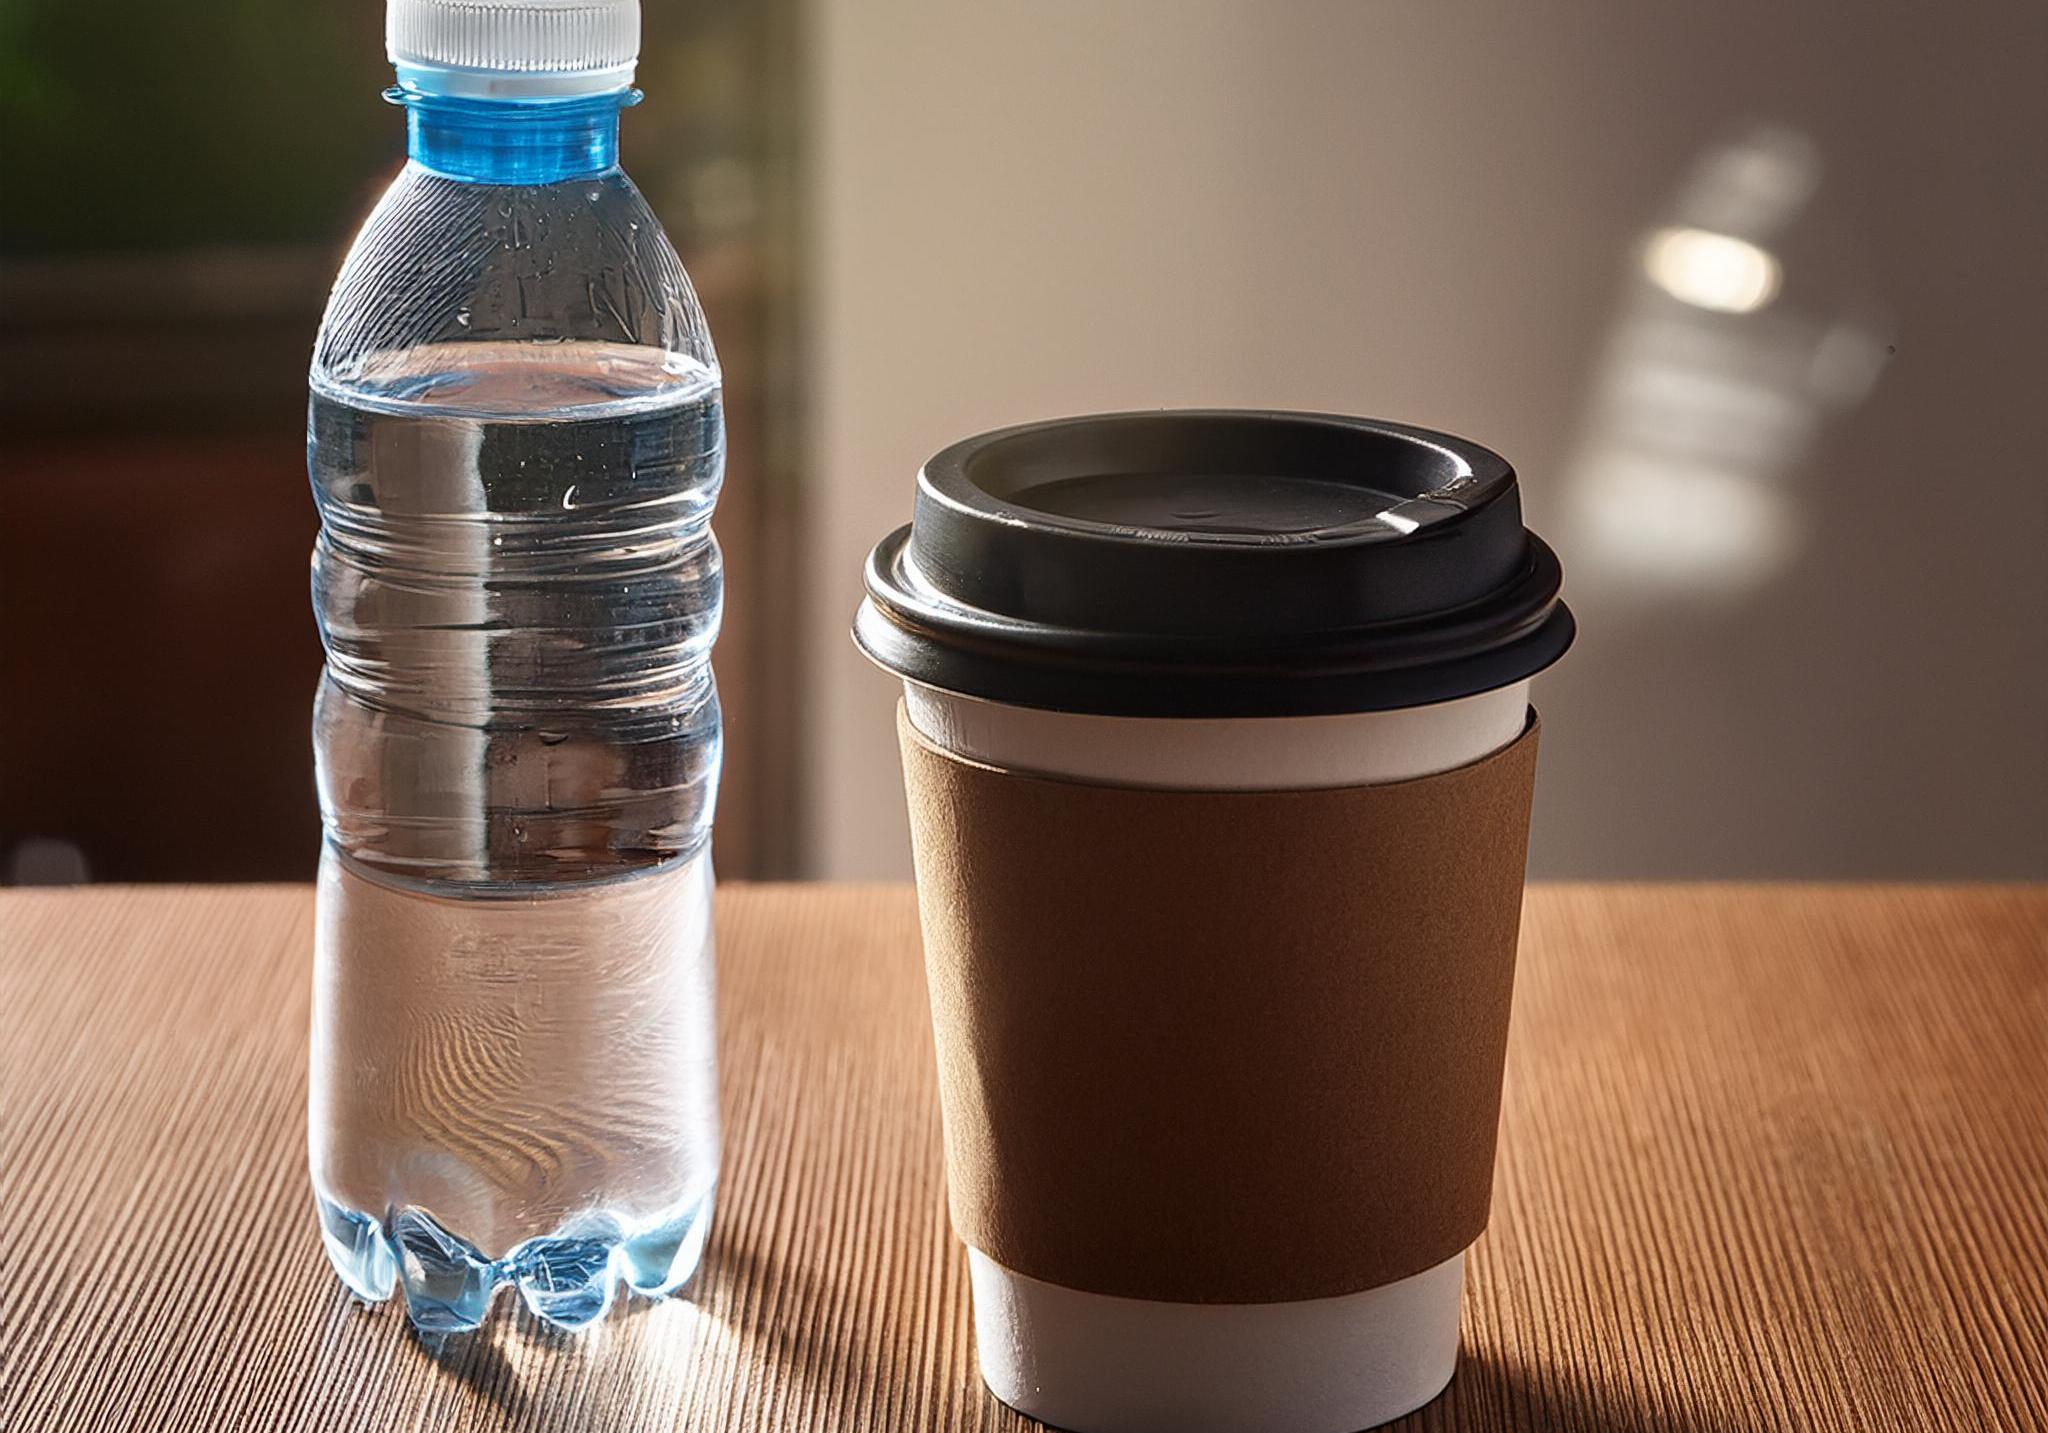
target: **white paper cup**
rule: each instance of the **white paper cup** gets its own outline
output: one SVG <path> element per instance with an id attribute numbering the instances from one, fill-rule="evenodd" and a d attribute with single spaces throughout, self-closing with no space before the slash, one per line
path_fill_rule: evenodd
<path id="1" fill-rule="evenodd" d="M 972 1246 L 968 1251 L 979 1361 L 983 1378 L 997 1399 L 1044 1422 L 1085 1433 L 1240 1433 L 1277 1428 L 1307 1433 L 1351 1433 L 1404 1415 L 1433 1399 L 1451 1380 L 1456 1362 L 1464 1254 L 1392 1284 L 1339 1297 L 1259 1304 L 1181 1303 L 1124 1298 L 1062 1287 L 1005 1268 Z M 1112 717 L 1003 705 L 906 682 L 907 715 L 921 735 L 954 755 L 1012 770 L 1118 785 L 1204 790 L 1348 787 L 1412 779 L 1466 765 L 1508 745 L 1523 732 L 1530 683 L 1523 681 L 1482 694 L 1417 708 L 1314 717 L 1187 719 Z"/>

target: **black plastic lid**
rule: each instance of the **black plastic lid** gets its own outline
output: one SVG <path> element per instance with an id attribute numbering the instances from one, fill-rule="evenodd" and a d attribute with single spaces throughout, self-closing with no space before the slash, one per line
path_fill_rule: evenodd
<path id="1" fill-rule="evenodd" d="M 1014 705 L 1132 716 L 1282 716 L 1385 709 L 1449 700 L 1519 681 L 1556 661 L 1574 637 L 1555 554 L 1523 527 L 1514 471 L 1498 454 L 1449 435 L 1366 419 L 1282 412 L 1168 411 L 1073 418 L 1004 429 L 951 445 L 919 473 L 912 524 L 889 535 L 871 553 L 854 638 L 871 660 L 909 681 Z"/>

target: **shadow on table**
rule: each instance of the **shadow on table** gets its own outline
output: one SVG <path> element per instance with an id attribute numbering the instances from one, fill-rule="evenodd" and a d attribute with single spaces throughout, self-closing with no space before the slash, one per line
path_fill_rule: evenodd
<path id="1" fill-rule="evenodd" d="M 795 1396 L 796 1405 L 829 1403 L 834 1390 L 881 1403 L 901 1399 L 907 1407 L 917 1404 L 900 1380 L 919 1377 L 924 1365 L 916 1360 L 893 1370 L 881 1368 L 874 1359 L 877 1348 L 900 1349 L 917 1346 L 922 1338 L 945 1338 L 944 1331 L 878 1327 L 874 1307 L 862 1300 L 849 1300 L 833 1280 L 819 1276 L 799 1249 L 769 1256 L 745 1247 L 719 1247 L 717 1233 L 705 1263 L 710 1279 L 703 1293 L 707 1313 L 721 1322 L 743 1349 L 764 1362 Z"/>
<path id="2" fill-rule="evenodd" d="M 443 1374 L 504 1415 L 509 1426 L 590 1429 L 617 1410 L 619 1390 L 608 1366 L 622 1345 L 631 1344 L 638 1322 L 664 1306 L 663 1302 L 623 1297 L 598 1325 L 574 1334 L 544 1323 L 517 1299 L 499 1305 L 481 1329 L 463 1334 L 426 1334 L 406 1323 L 408 1345 L 432 1361 Z M 516 1368 L 507 1351 L 514 1340 L 557 1364 L 556 1375 L 539 1379 L 547 1387 L 539 1397 L 530 1386 L 535 1371 Z M 562 1365 L 578 1368 L 583 1376 L 558 1376 Z"/>
<path id="3" fill-rule="evenodd" d="M 431 1359 L 444 1372 L 493 1405 L 506 1412 L 515 1412 L 521 1396 L 518 1378 L 497 1344 L 501 1335 L 494 1323 L 474 1332 L 458 1334 L 425 1334 L 407 1323 L 408 1343 Z"/>
<path id="4" fill-rule="evenodd" d="M 842 1299 L 798 1254 L 785 1253 L 772 1260 L 747 1247 L 724 1246 L 716 1230 L 702 1272 L 684 1293 L 667 1300 L 623 1299 L 602 1321 L 579 1333 L 566 1333 L 539 1320 L 519 1301 L 501 1302 L 481 1330 L 434 1337 L 408 1328 L 407 1343 L 470 1399 L 491 1406 L 502 1425 L 533 1433 L 614 1427 L 636 1384 L 642 1396 L 660 1396 L 651 1383 L 672 1380 L 683 1405 L 711 1390 L 691 1386 L 695 1376 L 737 1353 L 739 1364 L 766 1367 L 778 1410 L 794 1419 L 841 1402 L 918 1402 L 900 1382 L 931 1376 L 920 1358 L 888 1371 L 875 1360 L 876 1347 L 903 1348 L 946 1331 L 892 1329 L 861 1321 L 836 1307 Z M 670 1338 L 658 1317 L 676 1302 L 688 1303 L 706 1325 L 695 1348 Z"/>
<path id="5" fill-rule="evenodd" d="M 1390 1433 L 1468 1433 L 1468 1429 L 1520 1433 L 1740 1433 L 1759 1425 L 1760 1419 L 1737 1420 L 1698 1405 L 1690 1392 L 1656 1381 L 1656 1375 L 1637 1366 L 1626 1370 L 1632 1381 L 1615 1381 L 1574 1363 L 1547 1364 L 1491 1349 L 1472 1350 L 1469 1346 L 1461 1351 L 1457 1374 L 1443 1398 L 1389 1427 Z"/>

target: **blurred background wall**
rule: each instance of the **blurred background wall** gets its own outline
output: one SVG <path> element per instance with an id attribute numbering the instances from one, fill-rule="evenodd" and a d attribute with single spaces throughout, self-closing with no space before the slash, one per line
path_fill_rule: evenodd
<path id="1" fill-rule="evenodd" d="M 1944 6 L 1721 0 L 1714 4 L 1133 0 L 985 6 L 813 3 L 811 588 L 806 611 L 805 870 L 844 877 L 907 871 L 887 682 L 844 639 L 866 545 L 906 518 L 917 464 L 946 441 L 989 426 L 1072 412 L 1194 403 L 1356 411 L 1450 428 L 1503 451 L 1523 474 L 1530 518 L 1562 552 L 1582 641 L 1537 687 L 1547 724 L 1531 868 L 1541 876 L 2048 876 L 2048 480 L 2048 361 L 2039 345 L 2048 250 L 2048 7 L 2026 0 Z"/>
<path id="2" fill-rule="evenodd" d="M 1562 551 L 1583 640 L 1539 687 L 1547 727 L 1532 867 L 1547 876 L 2048 877 L 2047 364 L 2039 349 L 2048 247 L 2048 11 L 2035 0 L 1926 5 L 1348 0 L 1052 0 L 1024 7 L 876 0 L 646 0 L 645 105 L 626 118 L 625 154 L 697 278 L 726 368 L 733 465 L 718 524 L 732 589 L 718 664 L 731 733 L 717 853 L 723 875 L 896 876 L 909 869 L 886 680 L 845 639 L 866 547 L 906 517 L 917 463 L 972 430 L 1061 413 L 1185 403 L 1340 409 L 1447 427 L 1501 449 L 1522 471 L 1531 520 Z M 303 470 L 303 378 L 314 325 L 343 246 L 400 153 L 375 0 L 260 0 L 212 9 L 16 0 L 0 10 L 0 880 L 305 878 L 317 851 L 306 723 L 319 659 L 305 587 L 314 522 Z"/>
<path id="3" fill-rule="evenodd" d="M 317 526 L 305 474 L 305 379 L 315 328 L 349 237 L 404 157 L 404 117 L 379 97 L 393 79 L 384 57 L 382 0 L 251 0 L 194 9 L 128 1 L 11 0 L 0 8 L 0 587 L 0 881 L 309 879 L 319 850 L 308 728 L 320 657 L 308 594 L 308 556 Z M 631 169 L 689 262 L 724 364 L 732 458 L 717 530 L 728 557 L 727 629 L 716 663 L 731 721 L 716 859 L 734 875 L 790 866 L 796 650 L 780 637 L 791 623 L 798 444 L 796 149 L 805 110 L 795 67 L 801 21 L 794 0 L 647 5 L 639 83 L 658 99 L 629 115 L 624 142 Z"/>

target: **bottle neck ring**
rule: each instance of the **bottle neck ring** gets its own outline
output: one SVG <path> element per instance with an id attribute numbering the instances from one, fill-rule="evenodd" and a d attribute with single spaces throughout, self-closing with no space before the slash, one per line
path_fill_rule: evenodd
<path id="1" fill-rule="evenodd" d="M 386 98 L 406 109 L 409 158 L 437 174 L 466 182 L 508 185 L 537 185 L 598 176 L 617 168 L 621 109 L 639 102 L 640 92 L 628 87 L 602 94 L 559 98 L 477 98 L 428 93 L 408 85 L 387 90 Z"/>

